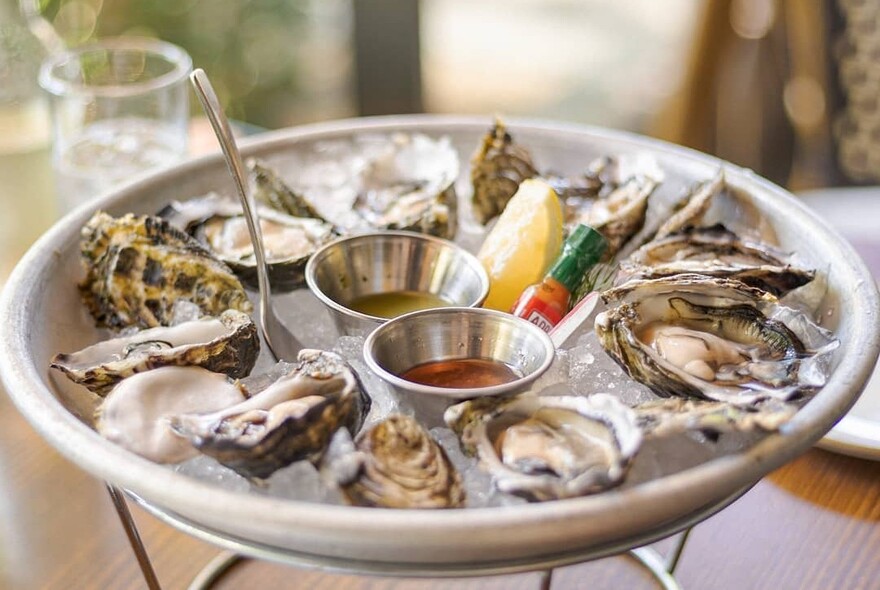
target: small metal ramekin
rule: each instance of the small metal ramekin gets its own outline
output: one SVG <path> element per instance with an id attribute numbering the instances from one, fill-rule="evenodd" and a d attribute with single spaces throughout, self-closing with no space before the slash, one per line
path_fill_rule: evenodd
<path id="1" fill-rule="evenodd" d="M 313 254 L 306 266 L 305 279 L 310 289 L 329 310 L 340 333 L 351 335 L 366 334 L 389 319 L 358 312 L 347 307 L 352 300 L 365 295 L 406 290 L 431 293 L 449 301 L 456 306 L 475 307 L 481 305 L 488 293 L 489 279 L 482 265 L 476 257 L 450 241 L 427 235 L 402 231 L 385 231 L 343 238 L 326 245 Z"/>
<path id="2" fill-rule="evenodd" d="M 364 358 L 370 369 L 399 392 L 460 399 L 516 393 L 525 389 L 547 370 L 554 358 L 555 349 L 548 335 L 540 328 L 521 318 L 495 310 L 451 307 L 412 312 L 389 321 L 372 332 L 364 343 Z M 469 358 L 479 358 L 503 362 L 522 375 L 518 380 L 498 385 L 475 388 L 448 388 L 423 385 L 403 379 L 399 375 L 416 366 L 427 362 Z"/>

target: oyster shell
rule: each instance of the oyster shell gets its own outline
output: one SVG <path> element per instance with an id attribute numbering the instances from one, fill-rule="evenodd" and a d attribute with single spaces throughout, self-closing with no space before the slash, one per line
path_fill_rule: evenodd
<path id="1" fill-rule="evenodd" d="M 786 256 L 769 245 L 741 238 L 718 223 L 710 227 L 691 227 L 680 232 L 646 244 L 621 263 L 621 270 L 634 278 L 650 279 L 686 273 L 693 273 L 718 277 L 732 278 L 780 296 L 813 280 L 815 272 L 802 269 L 785 262 Z"/>
<path id="2" fill-rule="evenodd" d="M 229 266 L 245 285 L 254 289 L 258 288 L 256 262 L 246 221 L 239 203 L 213 194 L 204 197 L 182 202 L 173 202 L 162 210 L 159 215 L 184 230 L 205 245 L 221 260 Z M 316 218 L 296 217 L 265 207 L 257 207 L 269 273 L 269 279 L 274 289 L 281 291 L 289 291 L 303 286 L 305 265 L 313 252 L 337 237 L 332 225 Z"/>
<path id="3" fill-rule="evenodd" d="M 686 194 L 676 207 L 676 211 L 660 226 L 654 235 L 654 239 L 658 240 L 691 227 L 698 226 L 711 205 L 714 197 L 723 190 L 726 185 L 723 172 L 719 172 L 716 176 L 709 180 L 696 185 L 690 192 Z"/>
<path id="4" fill-rule="evenodd" d="M 253 176 L 256 189 L 255 196 L 256 200 L 276 210 L 298 218 L 312 218 L 325 221 L 318 212 L 304 196 L 293 191 L 287 184 L 282 181 L 275 171 L 266 165 L 254 159 L 249 159 L 247 165 Z"/>
<path id="5" fill-rule="evenodd" d="M 768 317 L 778 303 L 774 296 L 734 280 L 684 274 L 666 278 L 630 282 L 602 294 L 606 302 L 618 302 L 618 306 L 598 314 L 595 329 L 600 342 L 610 356 L 634 378 L 662 396 L 682 396 L 724 401 L 739 405 L 748 404 L 767 398 L 788 399 L 799 393 L 809 392 L 813 387 L 799 383 L 798 372 L 801 361 L 809 354 L 795 333 L 783 323 Z"/>
<path id="6" fill-rule="evenodd" d="M 291 215 L 314 217 L 332 222 L 341 234 L 363 231 L 389 229 L 413 231 L 453 239 L 456 231 L 457 205 L 454 183 L 459 171 L 458 155 L 447 137 L 436 140 L 420 134 L 411 135 L 397 134 L 389 137 L 361 137 L 348 144 L 329 147 L 316 153 L 297 182 L 298 192 L 291 188 L 270 167 L 256 163 L 251 166 L 257 172 L 258 194 L 262 201 Z"/>
<path id="7" fill-rule="evenodd" d="M 189 439 L 196 448 L 244 476 L 252 478 L 267 478 L 275 471 L 298 460 L 316 460 L 321 456 L 335 431 L 344 426 L 354 433 L 358 430 L 370 405 L 356 375 L 338 355 L 320 350 L 306 349 L 301 351 L 295 364 L 281 364 L 270 376 L 257 376 L 241 384 L 242 389 L 253 396 L 243 402 L 216 412 L 204 414 L 181 414 L 171 418 L 171 425 L 178 434 Z"/>
<path id="8" fill-rule="evenodd" d="M 630 461 L 640 446 L 642 437 L 633 411 L 608 394 L 596 394 L 589 397 L 569 396 L 537 396 L 527 394 L 512 398 L 478 398 L 448 408 L 443 419 L 460 437 L 462 448 L 468 454 L 476 454 L 481 464 L 492 476 L 499 490 L 521 496 L 534 502 L 579 496 L 599 492 L 619 484 L 626 475 Z"/>
<path id="9" fill-rule="evenodd" d="M 464 506 L 465 493 L 460 476 L 443 450 L 414 418 L 398 414 L 392 414 L 360 437 L 356 446 L 351 448 L 346 459 L 353 460 L 353 464 L 346 464 L 344 472 L 333 464 L 325 468 L 340 486 L 348 501 L 353 505 L 389 508 L 451 508 Z"/>
<path id="10" fill-rule="evenodd" d="M 117 219 L 99 210 L 82 229 L 81 254 L 86 276 L 79 286 L 83 301 L 99 325 L 115 329 L 131 326 L 150 328 L 171 323 L 175 301 L 184 300 L 194 302 L 205 315 L 219 315 L 229 308 L 249 313 L 253 308 L 241 284 L 226 265 L 219 261 L 195 240 L 158 217 L 128 215 Z"/>
<path id="11" fill-rule="evenodd" d="M 648 199 L 660 182 L 649 176 L 632 176 L 612 191 L 607 196 L 594 201 L 589 208 L 575 212 L 574 216 L 567 220 L 567 224 L 570 228 L 579 223 L 587 224 L 599 231 L 605 238 L 608 244 L 604 259 L 610 259 L 644 226 L 648 205 Z"/>
<path id="12" fill-rule="evenodd" d="M 493 125 L 483 138 L 480 145 L 471 160 L 472 204 L 475 217 L 482 225 L 500 214 L 517 190 L 522 181 L 538 175 L 530 154 L 526 149 L 514 142 L 501 118 L 496 118 Z"/>
<path id="13" fill-rule="evenodd" d="M 199 453 L 186 438 L 178 436 L 170 426 L 170 417 L 181 413 L 216 411 L 245 400 L 242 392 L 223 375 L 197 367 L 168 366 L 131 376 L 117 384 L 98 408 L 95 419 L 97 431 L 106 438 L 141 456 L 160 463 L 175 463 L 183 461 Z"/>
<path id="14" fill-rule="evenodd" d="M 203 318 L 168 327 L 156 327 L 125 336 L 103 341 L 71 354 L 58 353 L 52 360 L 50 366 L 60 371 L 73 381 L 100 395 L 105 395 L 121 380 L 134 374 L 169 365 L 184 366 L 198 366 L 217 373 L 223 373 L 232 378 L 240 378 L 248 375 L 256 362 L 260 347 L 256 326 L 247 314 L 234 310 L 228 310 L 215 318 Z"/>
<path id="15" fill-rule="evenodd" d="M 775 432 L 797 412 L 797 406 L 774 399 L 763 400 L 747 406 L 738 406 L 725 402 L 708 401 L 679 398 L 671 398 L 643 403 L 634 408 L 637 415 L 637 423 L 646 436 L 659 436 L 697 430 L 711 434 L 718 434 L 728 432 L 748 432 L 758 430 L 768 432 Z"/>

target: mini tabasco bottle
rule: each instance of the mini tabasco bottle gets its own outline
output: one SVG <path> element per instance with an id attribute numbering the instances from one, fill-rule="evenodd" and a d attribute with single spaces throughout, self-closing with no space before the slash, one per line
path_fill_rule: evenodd
<path id="1" fill-rule="evenodd" d="M 553 264 L 541 283 L 530 286 L 524 290 L 510 312 L 531 322 L 549 332 L 568 312 L 572 293 L 578 286 L 588 269 L 599 261 L 607 246 L 606 241 L 598 231 L 586 225 L 579 224 L 564 243 L 562 252 Z"/>

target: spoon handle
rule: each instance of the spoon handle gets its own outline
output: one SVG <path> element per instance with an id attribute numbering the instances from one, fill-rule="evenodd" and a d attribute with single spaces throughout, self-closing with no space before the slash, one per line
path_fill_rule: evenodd
<path id="1" fill-rule="evenodd" d="M 244 165 L 235 140 L 216 94 L 205 72 L 200 67 L 192 72 L 190 79 L 223 151 L 227 165 L 234 179 L 238 195 L 242 205 L 255 254 L 260 296 L 260 316 L 264 334 L 268 338 L 268 314 L 271 309 L 270 294 L 271 296 L 261 230 L 256 214 L 256 210 L 248 188 Z"/>

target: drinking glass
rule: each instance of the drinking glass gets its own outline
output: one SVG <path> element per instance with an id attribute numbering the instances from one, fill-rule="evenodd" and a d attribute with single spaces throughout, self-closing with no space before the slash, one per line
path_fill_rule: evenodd
<path id="1" fill-rule="evenodd" d="M 97 196 L 109 188 L 149 170 L 178 162 L 186 155 L 189 108 L 187 79 L 192 67 L 191 58 L 184 50 L 170 43 L 148 38 L 123 37 L 103 40 L 51 56 L 42 63 L 39 83 L 50 95 L 53 143 L 52 155 L 60 209 L 67 211 Z"/>

